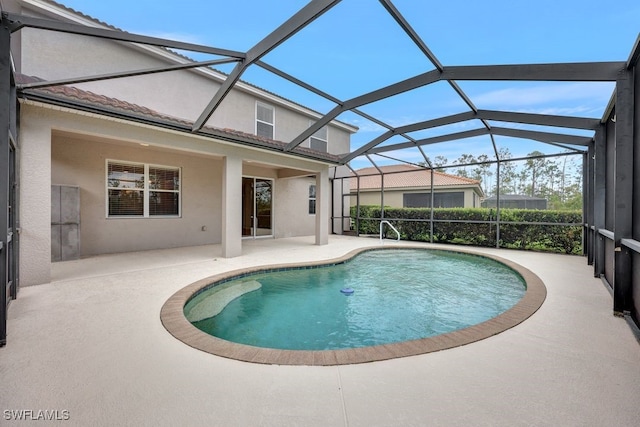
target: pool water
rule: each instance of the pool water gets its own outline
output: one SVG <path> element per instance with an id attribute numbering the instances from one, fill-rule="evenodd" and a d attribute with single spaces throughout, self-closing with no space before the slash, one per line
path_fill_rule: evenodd
<path id="1" fill-rule="evenodd" d="M 493 318 L 515 305 L 525 295 L 526 285 L 521 276 L 509 267 L 492 259 L 461 253 L 439 250 L 388 249 L 363 252 L 347 263 L 324 267 L 260 273 L 208 288 L 188 302 L 184 309 L 187 319 L 194 306 L 206 307 L 222 288 L 229 289 L 249 281 L 260 283 L 234 299 L 211 317 L 199 315 L 197 321 L 191 321 L 196 327 L 216 337 L 238 343 L 262 347 L 293 350 L 330 350 L 371 346 L 424 338 L 458 330 Z M 350 296 L 340 292 L 347 287 L 354 290 Z"/>

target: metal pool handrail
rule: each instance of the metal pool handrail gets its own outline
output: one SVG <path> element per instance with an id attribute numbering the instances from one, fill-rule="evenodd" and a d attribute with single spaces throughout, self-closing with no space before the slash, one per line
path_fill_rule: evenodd
<path id="1" fill-rule="evenodd" d="M 380 222 L 380 241 L 382 244 L 383 240 L 383 233 L 382 235 L 383 229 L 383 224 L 387 224 L 397 235 L 397 241 L 400 241 L 400 235 L 399 231 L 388 221 L 384 220 Z"/>

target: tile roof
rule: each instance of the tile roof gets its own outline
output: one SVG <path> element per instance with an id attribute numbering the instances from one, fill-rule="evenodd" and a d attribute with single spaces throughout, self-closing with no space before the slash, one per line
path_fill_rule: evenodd
<path id="1" fill-rule="evenodd" d="M 141 120 L 165 127 L 169 126 L 191 133 L 193 122 L 160 113 L 146 107 L 69 86 L 52 86 L 43 88 L 22 90 L 18 97 L 37 100 L 47 103 L 63 104 L 71 108 L 86 110 L 100 114 L 112 115 L 117 114 L 120 118 L 135 120 Z M 250 145 L 281 152 L 287 144 L 286 142 L 274 140 L 228 128 L 223 129 L 206 126 L 197 134 L 216 138 L 220 138 L 241 144 Z M 339 156 L 299 146 L 292 150 L 291 154 L 329 161 L 334 164 L 339 161 Z M 43 80 L 35 77 L 16 74 L 15 79 L 18 85 Z"/>
<path id="2" fill-rule="evenodd" d="M 88 15 L 80 11 L 67 6 L 61 3 L 57 2 L 53 0 L 44 0 L 44 2 L 49 4 L 55 6 L 77 15 L 81 17 L 92 21 L 102 26 L 107 27 L 113 30 L 122 31 L 121 29 L 98 19 Z"/>
<path id="3" fill-rule="evenodd" d="M 431 187 L 431 175 L 430 170 L 411 165 L 391 165 L 379 167 L 385 175 L 384 182 L 385 189 L 398 188 L 406 188 Z M 463 186 L 480 188 L 480 182 L 476 180 L 434 171 L 434 187 L 458 187 Z M 360 190 L 379 190 L 381 187 L 381 180 L 380 173 L 375 167 L 369 167 L 356 170 L 357 174 L 360 175 Z M 351 177 L 350 181 L 351 191 L 357 190 L 357 180 Z"/>

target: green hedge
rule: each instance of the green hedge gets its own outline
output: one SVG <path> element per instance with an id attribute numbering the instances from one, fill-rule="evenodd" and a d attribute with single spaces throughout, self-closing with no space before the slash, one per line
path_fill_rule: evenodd
<path id="1" fill-rule="evenodd" d="M 500 238 L 500 247 L 577 254 L 582 254 L 582 226 L 523 224 L 513 224 L 519 222 L 548 223 L 561 223 L 582 224 L 582 216 L 580 211 L 529 210 L 521 209 L 501 209 Z M 434 222 L 433 233 L 434 242 L 496 247 L 496 209 L 475 208 L 471 209 L 457 208 L 448 209 L 439 208 L 434 210 L 434 220 L 444 222 Z M 389 219 L 401 234 L 401 240 L 420 241 L 430 241 L 430 221 L 431 210 L 427 208 L 387 208 L 385 210 L 385 218 Z M 376 206 L 360 206 L 360 218 L 373 218 L 359 220 L 359 234 L 379 234 L 380 207 Z M 351 206 L 351 216 L 355 227 L 356 221 L 356 208 Z M 466 223 L 453 221 L 495 221 L 492 223 Z"/>

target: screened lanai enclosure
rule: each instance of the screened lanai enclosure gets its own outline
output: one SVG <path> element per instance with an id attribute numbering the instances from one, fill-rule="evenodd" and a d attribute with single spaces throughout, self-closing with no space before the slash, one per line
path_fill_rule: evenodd
<path id="1" fill-rule="evenodd" d="M 394 233 L 387 223 L 406 237 L 414 229 L 414 240 L 441 242 L 445 227 L 464 226 L 469 236 L 484 236 L 482 244 L 495 247 L 509 247 L 505 236 L 515 228 L 521 231 L 529 227 L 571 230 L 580 242 L 579 252 L 612 292 L 612 312 L 639 324 L 640 320 L 640 98 L 639 45 L 625 46 L 631 53 L 614 61 L 573 62 L 563 61 L 496 64 L 492 58 L 476 65 L 450 65 L 441 61 L 425 40 L 434 39 L 419 16 L 409 14 L 390 0 L 371 1 L 365 5 L 387 22 L 390 31 L 404 36 L 403 55 L 411 55 L 408 67 L 372 68 L 368 73 L 384 75 L 383 84 L 361 90 L 332 92 L 281 65 L 283 60 L 315 49 L 305 45 L 306 31 L 325 31 L 348 46 L 357 30 L 345 28 L 337 32 L 322 26 L 325 15 L 342 13 L 341 1 L 312 0 L 247 50 L 242 51 L 133 34 L 104 25 L 90 25 L 4 10 L 0 28 L 1 110 L 0 155 L 0 223 L 5 231 L 0 236 L 0 345 L 5 345 L 7 311 L 11 301 L 19 296 L 21 262 L 28 262 L 29 253 L 20 253 L 21 218 L 19 197 L 20 177 L 33 172 L 21 168 L 21 128 L 20 103 L 26 100 L 97 114 L 241 146 L 248 146 L 285 156 L 295 155 L 327 164 L 331 195 L 309 195 L 314 209 L 329 208 L 331 233 L 376 234 L 384 220 L 384 233 Z M 187 123 L 160 116 L 152 116 L 52 96 L 50 89 L 213 67 L 225 73 L 225 79 L 195 120 Z M 105 39 L 138 46 L 153 46 L 181 53 L 180 62 L 153 67 L 87 75 L 69 75 L 49 80 L 21 80 L 17 77 L 30 58 L 17 58 L 13 47 L 26 30 L 62 33 L 72 37 Z M 214 131 L 207 124 L 237 84 L 256 84 L 267 90 L 296 99 L 296 94 L 305 93 L 304 103 L 319 113 L 304 131 L 286 141 L 257 140 Z M 361 128 L 352 136 L 350 152 L 327 156 L 323 129 L 336 119 Z M 517 195 L 545 200 L 550 210 L 579 212 L 551 222 L 540 208 L 528 216 L 513 217 L 504 202 Z M 538 92 L 543 82 L 563 108 L 537 112 L 519 103 L 517 97 Z M 352 73 L 349 64 L 359 61 L 354 51 L 345 65 L 326 69 L 327 81 L 355 81 L 365 76 Z M 567 85 L 594 96 L 601 105 L 597 115 L 580 109 L 573 95 L 564 96 Z M 411 106 L 418 99 L 434 113 L 401 111 L 401 120 L 390 113 L 399 106 Z M 509 98 L 505 108 L 495 109 L 489 95 Z M 303 143 L 315 139 L 320 142 L 320 151 L 298 149 Z M 462 188 L 463 182 L 477 189 L 467 204 Z M 494 207 L 481 210 L 481 200 L 493 197 Z M 407 171 L 421 177 L 397 184 Z M 453 216 L 451 208 L 469 209 L 466 216 Z M 364 181 L 374 177 L 378 183 L 364 189 Z M 420 212 L 419 218 L 402 210 L 409 208 Z M 456 195 L 442 196 L 451 189 Z"/>

